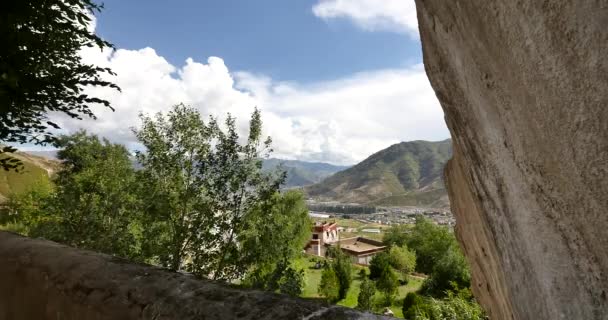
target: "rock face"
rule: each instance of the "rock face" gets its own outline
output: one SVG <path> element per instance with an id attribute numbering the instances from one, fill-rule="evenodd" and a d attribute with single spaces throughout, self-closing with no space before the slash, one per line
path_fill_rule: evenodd
<path id="1" fill-rule="evenodd" d="M 454 141 L 454 155 L 445 172 L 453 211 L 457 218 L 457 235 L 473 268 L 474 292 L 493 319 L 608 319 L 608 0 L 553 1 L 529 0 L 504 1 L 469 0 L 416 0 L 426 70 L 442 106 Z"/>
<path id="2" fill-rule="evenodd" d="M 381 317 L 341 307 L 324 305 L 316 302 L 264 292 L 232 288 L 208 281 L 196 280 L 189 276 L 143 265 L 135 264 L 106 255 L 74 249 L 48 241 L 30 239 L 0 231 L 0 320 L 25 320 L 34 319 L 73 320 L 172 319 L 186 320 L 191 319 L 221 320 L 232 319 L 383 319 Z"/>

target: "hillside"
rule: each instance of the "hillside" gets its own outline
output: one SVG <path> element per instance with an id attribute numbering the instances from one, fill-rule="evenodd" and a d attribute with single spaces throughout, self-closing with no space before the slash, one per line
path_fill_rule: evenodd
<path id="1" fill-rule="evenodd" d="M 288 188 L 312 185 L 321 181 L 325 178 L 349 167 L 343 166 L 338 166 L 325 163 L 300 161 L 296 160 L 285 160 L 273 158 L 263 161 L 263 170 L 273 170 L 280 167 L 287 172 L 287 178 L 284 187 Z"/>
<path id="2" fill-rule="evenodd" d="M 452 152 L 451 139 L 437 142 L 417 141 L 399 143 L 374 154 L 355 166 L 335 174 L 317 184 L 304 188 L 310 197 L 320 200 L 328 200 L 373 205 L 400 206 L 445 207 L 449 205 L 442 179 L 443 168 L 450 157 Z"/>
<path id="3" fill-rule="evenodd" d="M 0 202 L 5 201 L 8 196 L 14 192 L 22 192 L 28 190 L 26 189 L 41 180 L 49 181 L 51 175 L 58 170 L 60 165 L 58 161 L 22 152 L 14 153 L 10 155 L 21 160 L 23 164 L 23 168 L 18 172 L 12 170 L 10 171 L 0 170 Z"/>

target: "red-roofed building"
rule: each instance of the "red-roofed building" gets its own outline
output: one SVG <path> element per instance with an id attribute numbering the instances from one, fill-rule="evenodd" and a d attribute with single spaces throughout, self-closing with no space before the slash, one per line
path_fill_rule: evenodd
<path id="1" fill-rule="evenodd" d="M 335 222 L 327 222 L 316 222 L 313 227 L 312 233 L 312 237 L 305 249 L 307 253 L 319 256 L 325 256 L 326 250 L 326 245 L 339 241 L 338 227 Z"/>

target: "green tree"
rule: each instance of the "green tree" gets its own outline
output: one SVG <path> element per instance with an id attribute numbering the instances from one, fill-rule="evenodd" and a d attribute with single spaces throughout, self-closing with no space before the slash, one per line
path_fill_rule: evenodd
<path id="1" fill-rule="evenodd" d="M 102 8 L 90 0 L 56 0 L 40 1 L 24 0 L 22 1 L 3 1 L 0 5 L 0 37 L 2 41 L 0 48 L 0 142 L 21 143 L 31 142 L 41 144 L 54 141 L 54 136 L 48 128 L 57 129 L 58 125 L 50 121 L 47 116 L 47 112 L 58 112 L 73 118 L 95 117 L 89 106 L 95 103 L 110 108 L 108 101 L 88 94 L 84 89 L 89 86 L 112 88 L 119 89 L 116 85 L 106 80 L 105 75 L 113 75 L 112 70 L 84 63 L 79 52 L 83 47 L 112 48 L 111 44 L 95 35 L 90 26 L 93 14 Z M 0 165 L 6 169 L 16 167 L 15 158 L 0 158 Z M 15 151 L 12 147 L 2 147 L 0 153 Z"/>
<path id="2" fill-rule="evenodd" d="M 283 193 L 275 193 L 270 199 L 258 203 L 245 218 L 242 229 L 238 237 L 240 243 L 243 263 L 254 266 L 255 269 L 261 269 L 258 273 L 275 267 L 279 261 L 291 261 L 300 254 L 304 246 L 310 238 L 311 230 L 311 222 L 303 195 L 297 191 L 288 191 Z"/>
<path id="3" fill-rule="evenodd" d="M 383 293 L 384 297 L 384 302 L 385 306 L 390 306 L 394 300 L 394 298 L 397 292 L 398 286 L 398 277 L 390 266 L 386 266 L 383 270 L 376 284 L 377 289 Z"/>
<path id="4" fill-rule="evenodd" d="M 183 105 L 176 105 L 166 116 L 161 113 L 156 114 L 155 118 L 140 114 L 142 125 L 138 130 L 134 130 L 135 135 L 145 148 L 143 152 L 137 152 L 136 157 L 143 170 L 138 172 L 141 183 L 141 194 L 145 204 L 144 231 L 144 253 L 155 262 L 174 271 L 183 267 L 186 257 L 192 255 L 192 245 L 197 237 L 208 235 L 212 226 L 205 226 L 202 217 L 208 215 L 205 194 L 201 191 L 204 183 L 197 166 L 206 164 L 205 160 L 211 149 L 211 141 L 214 129 L 204 123 L 197 111 Z"/>
<path id="5" fill-rule="evenodd" d="M 378 253 L 371 259 L 369 267 L 370 272 L 369 277 L 370 279 L 375 280 L 379 278 L 382 274 L 383 270 L 388 267 L 390 267 L 390 255 L 386 252 Z"/>
<path id="6" fill-rule="evenodd" d="M 190 107 L 178 105 L 166 116 L 159 114 L 153 119 L 142 115 L 143 127 L 135 132 L 147 151 L 138 153 L 138 158 L 143 167 L 141 180 L 148 196 L 148 215 L 151 220 L 146 225 L 151 236 L 156 235 L 146 247 L 151 252 L 158 252 L 159 262 L 173 269 L 183 268 L 200 276 L 208 276 L 214 279 L 230 281 L 241 278 L 256 265 L 275 262 L 292 255 L 295 245 L 304 240 L 306 230 L 301 218 L 306 214 L 301 197 L 290 194 L 283 198 L 278 193 L 279 187 L 285 178 L 284 174 L 262 172 L 262 159 L 271 154 L 271 139 L 261 140 L 262 124 L 260 113 L 256 108 L 251 118 L 248 137 L 243 145 L 237 132 L 236 119 L 228 115 L 222 127 L 213 117 L 207 122 L 203 121 L 198 111 Z M 252 235 L 270 231 L 269 237 L 264 239 L 264 245 L 276 245 L 276 249 L 249 251 L 254 241 Z M 292 232 L 293 239 L 287 239 L 273 222 L 271 230 L 263 224 L 275 218 L 280 222 L 287 221 L 283 215 L 292 220 L 290 226 L 283 223 L 280 227 Z M 269 239 L 287 240 L 280 245 L 269 243 Z"/>
<path id="7" fill-rule="evenodd" d="M 454 235 L 445 227 L 436 225 L 427 218 L 418 218 L 407 240 L 407 247 L 415 252 L 416 256 L 416 270 L 422 273 L 429 274 L 432 272 L 435 265 L 453 246 L 458 246 Z"/>
<path id="8" fill-rule="evenodd" d="M 395 246 L 402 247 L 407 244 L 408 237 L 408 233 L 411 232 L 410 227 L 404 224 L 399 225 L 393 225 L 384 233 L 382 241 L 388 246 Z"/>
<path id="9" fill-rule="evenodd" d="M 318 290 L 319 296 L 325 297 L 328 302 L 335 302 L 339 300 L 339 296 L 340 286 L 338 278 L 333 268 L 331 267 L 327 267 L 323 270 Z"/>
<path id="10" fill-rule="evenodd" d="M 471 276 L 467 262 L 464 256 L 457 246 L 452 246 L 448 251 L 439 261 L 435 266 L 429 277 L 424 281 L 420 291 L 423 294 L 435 297 L 443 297 L 451 290 L 459 288 L 466 288 L 470 287 Z"/>
<path id="11" fill-rule="evenodd" d="M 55 192 L 48 198 L 41 202 L 35 222 L 29 229 L 32 236 L 43 237 L 77 247 L 94 250 L 133 259 L 139 259 L 141 255 L 140 247 L 139 202 L 133 194 L 133 189 L 136 182 L 134 170 L 127 150 L 121 145 L 113 144 L 94 135 L 88 135 L 84 130 L 73 135 L 59 137 L 56 145 L 60 150 L 57 157 L 63 162 L 63 169 L 59 171 L 55 180 Z"/>
<path id="12" fill-rule="evenodd" d="M 376 290 L 374 282 L 364 277 L 360 286 L 360 290 L 357 301 L 358 300 L 357 309 L 365 311 L 370 311 L 373 307 L 373 298 L 375 294 Z"/>
<path id="13" fill-rule="evenodd" d="M 339 282 L 339 298 L 340 300 L 345 298 L 351 285 L 352 281 L 352 276 L 353 270 L 351 258 L 338 247 L 331 247 L 329 252 L 329 256 L 333 258 L 331 265 L 335 272 Z"/>
<path id="14" fill-rule="evenodd" d="M 415 270 L 416 262 L 416 257 L 415 253 L 407 249 L 407 247 L 402 247 L 394 246 L 389 249 L 389 262 L 391 266 L 402 274 L 404 279 L 407 280 L 407 275 Z"/>

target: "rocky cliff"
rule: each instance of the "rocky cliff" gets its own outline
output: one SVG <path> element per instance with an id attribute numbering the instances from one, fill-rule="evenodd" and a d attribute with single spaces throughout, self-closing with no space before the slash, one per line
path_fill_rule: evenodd
<path id="1" fill-rule="evenodd" d="M 457 235 L 473 267 L 474 291 L 493 319 L 608 319 L 608 0 L 554 1 L 416 0 L 426 70 L 442 106 L 454 141 L 454 155 L 445 172 L 452 208 L 457 218 Z"/>

